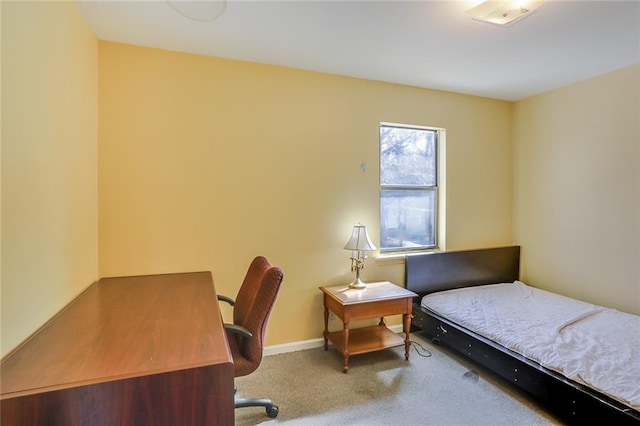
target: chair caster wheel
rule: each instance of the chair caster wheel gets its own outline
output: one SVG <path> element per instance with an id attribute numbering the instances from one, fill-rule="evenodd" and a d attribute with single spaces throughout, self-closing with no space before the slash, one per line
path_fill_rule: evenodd
<path id="1" fill-rule="evenodd" d="M 279 412 L 279 408 L 275 405 L 270 405 L 272 406 L 266 407 L 266 412 L 269 418 L 276 418 Z"/>

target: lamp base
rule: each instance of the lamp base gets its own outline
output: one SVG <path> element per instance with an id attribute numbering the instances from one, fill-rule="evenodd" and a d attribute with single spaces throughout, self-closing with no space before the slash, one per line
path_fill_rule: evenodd
<path id="1" fill-rule="evenodd" d="M 366 288 L 366 284 L 359 279 L 361 278 L 357 278 L 355 281 L 349 284 L 349 288 L 354 289 L 364 289 Z"/>

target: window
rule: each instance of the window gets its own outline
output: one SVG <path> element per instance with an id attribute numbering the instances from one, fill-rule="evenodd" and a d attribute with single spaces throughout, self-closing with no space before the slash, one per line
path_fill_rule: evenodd
<path id="1" fill-rule="evenodd" d="M 440 136 L 444 133 L 443 129 L 395 124 L 381 123 L 380 130 L 380 252 L 402 251 L 434 248 L 438 246 L 438 147 Z"/>

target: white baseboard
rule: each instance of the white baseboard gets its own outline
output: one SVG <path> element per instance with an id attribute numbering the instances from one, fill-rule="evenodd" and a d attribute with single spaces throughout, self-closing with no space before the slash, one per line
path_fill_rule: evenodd
<path id="1" fill-rule="evenodd" d="M 275 355 L 283 353 L 292 352 L 309 349 L 320 347 L 324 346 L 324 338 L 318 338 L 317 339 L 313 339 L 288 343 L 275 345 L 266 346 L 263 351 L 263 355 L 266 356 Z M 388 326 L 388 328 L 395 333 L 399 333 L 402 332 L 403 328 L 402 324 Z"/>

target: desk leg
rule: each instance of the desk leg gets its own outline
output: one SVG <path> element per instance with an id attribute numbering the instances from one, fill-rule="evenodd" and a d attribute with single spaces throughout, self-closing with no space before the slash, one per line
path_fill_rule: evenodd
<path id="1" fill-rule="evenodd" d="M 410 337 L 411 315 L 409 314 L 403 314 L 403 330 L 405 334 L 405 360 L 409 360 L 410 348 Z"/>
<path id="2" fill-rule="evenodd" d="M 328 349 L 328 327 L 329 311 L 325 304 L 324 311 L 324 330 L 323 334 L 324 340 L 324 350 L 327 351 Z"/>
<path id="3" fill-rule="evenodd" d="M 348 370 L 348 366 L 349 352 L 348 346 L 349 334 L 349 322 L 344 322 L 343 325 L 344 344 L 343 359 L 343 373 L 347 374 Z"/>

